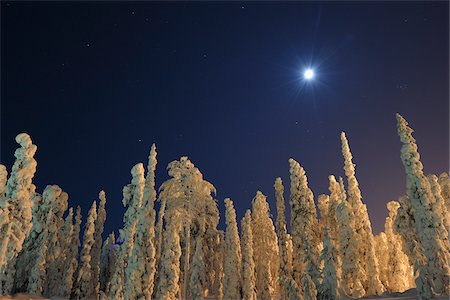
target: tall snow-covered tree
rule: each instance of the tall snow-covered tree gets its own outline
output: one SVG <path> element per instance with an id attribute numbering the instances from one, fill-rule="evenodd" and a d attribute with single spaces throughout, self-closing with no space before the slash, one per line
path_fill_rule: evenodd
<path id="1" fill-rule="evenodd" d="M 142 206 L 137 214 L 138 219 L 137 226 L 136 236 L 133 249 L 126 270 L 127 279 L 125 289 L 125 299 L 149 299 L 152 297 L 154 285 L 154 276 L 156 271 L 155 266 L 154 228 L 155 224 L 155 219 L 154 202 L 156 198 L 155 181 L 155 173 L 157 161 L 156 158 L 156 146 L 153 144 L 150 151 L 147 174 L 143 195 Z"/>
<path id="2" fill-rule="evenodd" d="M 190 293 L 193 300 L 199 300 L 204 299 L 205 294 L 206 278 L 206 272 L 203 256 L 203 239 L 199 236 L 196 241 L 196 245 L 195 252 L 191 267 L 190 286 Z"/>
<path id="3" fill-rule="evenodd" d="M 322 281 L 319 286 L 317 292 L 318 299 L 327 300 L 336 300 L 339 296 L 339 290 L 337 272 L 337 252 L 329 236 L 329 230 L 327 226 L 324 227 L 323 242 L 323 248 L 321 256 L 324 266 L 322 272 Z"/>
<path id="4" fill-rule="evenodd" d="M 27 288 L 27 292 L 34 295 L 42 295 L 45 286 L 46 278 L 46 260 L 48 245 L 47 240 L 49 236 L 49 226 L 43 226 L 42 233 L 39 237 L 40 241 L 39 246 L 34 253 L 35 257 L 33 266 L 29 269 L 28 278 Z M 51 208 L 47 216 L 46 225 L 51 222 L 53 211 L 52 213 Z"/>
<path id="5" fill-rule="evenodd" d="M 94 242 L 93 246 L 92 246 L 90 255 L 92 260 L 91 261 L 91 281 L 92 287 L 91 289 L 94 297 L 98 296 L 100 289 L 100 261 L 102 246 L 102 236 L 104 228 L 104 224 L 106 220 L 106 196 L 104 191 L 100 191 L 99 196 L 99 205 L 97 217 L 95 221 Z"/>
<path id="6" fill-rule="evenodd" d="M 403 242 L 400 236 L 394 232 L 394 224 L 399 206 L 401 205 L 395 201 L 391 201 L 386 204 L 389 211 L 389 215 L 386 219 L 385 226 L 385 232 L 387 249 L 387 253 L 384 253 L 384 256 L 387 256 L 386 277 L 387 284 L 385 285 L 389 292 L 402 292 L 412 287 L 413 279 L 412 269 L 407 256 L 402 250 L 403 248 Z"/>
<path id="7" fill-rule="evenodd" d="M 373 235 L 371 225 L 367 211 L 366 205 L 362 201 L 361 191 L 360 191 L 358 182 L 355 175 L 355 165 L 352 161 L 352 156 L 346 136 L 344 132 L 341 133 L 342 149 L 342 153 L 344 157 L 344 170 L 347 177 L 348 185 L 348 200 L 353 210 L 355 223 L 355 231 L 362 237 L 361 243 L 357 245 L 358 247 L 359 257 L 364 271 L 362 274 L 362 282 L 368 295 L 383 293 L 385 289 L 379 278 L 379 274 L 377 258 L 375 252 Z"/>
<path id="8" fill-rule="evenodd" d="M 317 261 L 319 257 L 319 239 L 317 214 L 312 191 L 308 186 L 307 178 L 304 169 L 293 159 L 289 159 L 290 167 L 291 191 L 290 199 L 291 213 L 291 226 L 293 245 L 293 273 L 294 279 L 299 286 L 302 281 L 302 274 L 305 269 L 303 260 L 305 256 L 305 251 L 311 252 L 310 258 L 314 261 L 311 262 L 311 274 L 309 274 L 314 283 L 318 286 L 320 274 Z M 308 249 L 306 249 L 303 242 L 305 236 L 308 241 Z"/>
<path id="9" fill-rule="evenodd" d="M 269 206 L 264 195 L 259 190 L 252 202 L 252 219 L 253 247 L 255 263 L 256 277 L 256 289 L 258 298 L 267 299 L 272 298 L 277 284 L 276 279 L 278 275 L 279 260 L 278 255 L 278 243 L 273 223 L 270 216 Z"/>
<path id="10" fill-rule="evenodd" d="M 255 283 L 256 285 L 255 266 L 253 244 L 252 224 L 251 214 L 250 210 L 247 210 L 241 222 L 241 236 L 242 264 L 242 299 L 249 300 L 256 300 Z"/>
<path id="11" fill-rule="evenodd" d="M 125 284 L 127 284 L 125 274 L 125 270 L 133 250 L 135 239 L 138 216 L 137 216 L 142 204 L 145 183 L 144 172 L 144 168 L 142 163 L 138 163 L 131 169 L 132 179 L 131 184 L 126 185 L 123 189 L 123 205 L 128 207 L 124 215 L 124 228 L 120 232 L 120 237 L 125 241 L 121 244 L 117 254 L 116 267 L 112 276 L 109 297 L 116 299 L 124 299 Z"/>
<path id="12" fill-rule="evenodd" d="M 288 254 L 286 218 L 285 216 L 284 187 L 281 178 L 278 177 L 275 181 L 274 185 L 277 211 L 276 230 L 280 255 L 280 272 L 278 277 L 279 281 L 281 298 L 283 299 L 287 299 L 287 289 L 288 283 L 292 274 L 292 257 Z"/>
<path id="13" fill-rule="evenodd" d="M 355 226 L 355 217 L 351 206 L 346 200 L 342 200 L 337 207 L 337 214 L 340 230 L 340 249 L 342 254 L 341 287 L 344 294 L 354 298 L 359 298 L 367 294 L 361 281 L 364 276 L 364 270 L 360 260 L 360 255 L 358 249 L 358 245 L 363 242 L 361 236 L 356 233 Z"/>
<path id="14" fill-rule="evenodd" d="M 29 235 L 25 240 L 23 251 L 19 254 L 16 265 L 17 271 L 15 283 L 16 292 L 21 292 L 25 291 L 32 293 L 27 286 L 31 287 L 30 283 L 26 280 L 33 280 L 28 275 L 32 269 L 38 268 L 37 264 L 44 268 L 43 271 L 46 275 L 43 281 L 44 287 L 38 289 L 46 295 L 56 295 L 57 291 L 57 279 L 62 277 L 64 258 L 64 245 L 61 244 L 64 227 L 64 219 L 61 217 L 66 210 L 68 205 L 68 196 L 58 185 L 48 185 L 45 189 L 42 196 L 35 193 L 33 209 L 33 224 Z M 40 249 L 44 247 L 45 243 L 45 251 Z M 40 237 L 41 233 L 46 237 Z M 32 286 L 33 289 L 37 286 Z M 37 290 L 32 291 L 37 293 Z"/>
<path id="15" fill-rule="evenodd" d="M 84 232 L 82 249 L 80 255 L 80 262 L 78 267 L 73 295 L 74 299 L 84 299 L 93 295 L 93 291 L 91 267 L 91 251 L 93 244 L 94 246 L 95 221 L 97 218 L 96 203 L 94 200 L 89 211 Z"/>
<path id="16" fill-rule="evenodd" d="M 450 285 L 448 284 L 450 276 L 450 256 L 449 233 L 444 224 L 445 221 L 442 214 L 436 207 L 441 205 L 436 200 L 429 182 L 423 172 L 423 168 L 417 146 L 416 141 L 412 135 L 413 130 L 408 125 L 407 121 L 399 114 L 397 114 L 397 128 L 398 134 L 403 145 L 401 149 L 401 157 L 407 177 L 407 198 L 413 210 L 415 226 L 417 230 L 418 241 L 417 241 L 419 249 L 423 251 L 424 259 L 416 259 L 417 269 L 422 270 L 416 280 L 416 283 L 419 288 L 419 283 L 425 285 L 429 280 L 433 293 L 437 294 L 450 293 Z M 421 295 L 424 298 L 428 297 L 426 292 Z M 423 290 L 429 290 L 425 286 Z M 425 265 L 421 265 L 422 261 Z"/>
<path id="17" fill-rule="evenodd" d="M 37 150 L 37 146 L 33 144 L 29 135 L 22 133 L 16 136 L 16 141 L 21 147 L 16 150 L 14 154 L 16 158 L 15 162 L 5 188 L 5 197 L 0 197 L 0 207 L 2 211 L 0 219 L 0 294 L 8 294 L 12 291 L 15 271 L 15 267 L 17 255 L 22 249 L 23 244 L 31 229 L 32 225 L 32 200 L 31 196 L 35 193 L 35 187 L 32 182 L 36 169 L 37 163 L 34 157 Z"/>
<path id="18" fill-rule="evenodd" d="M 438 214 L 441 213 L 444 224 L 445 229 L 446 229 L 448 233 L 450 230 L 450 206 L 447 206 L 448 202 L 448 200 L 446 203 L 445 197 L 444 199 L 445 193 L 443 193 L 442 188 L 439 182 L 439 178 L 435 175 L 431 174 L 426 177 L 427 178 L 430 184 L 431 189 L 435 199 L 435 202 L 433 206 L 434 211 Z M 445 185 L 442 187 L 447 188 Z"/>
<path id="19" fill-rule="evenodd" d="M 72 228 L 70 236 L 67 236 L 68 241 L 67 246 L 68 247 L 67 254 L 64 265 L 64 270 L 62 279 L 58 288 L 57 295 L 63 297 L 69 297 L 73 288 L 75 271 L 77 270 L 78 266 L 78 259 L 77 261 L 78 253 L 78 249 L 80 246 L 80 230 L 82 219 L 80 206 L 78 206 L 76 211 L 75 222 Z"/>
<path id="20" fill-rule="evenodd" d="M 176 210 L 169 213 L 166 219 L 166 230 L 164 231 L 163 246 L 165 251 L 161 253 L 160 269 L 158 270 L 159 274 L 159 279 L 155 298 L 165 300 L 174 300 L 179 298 L 180 286 L 179 288 L 180 270 L 180 258 L 181 254 L 180 237 L 181 224 L 182 220 L 180 212 Z"/>
<path id="21" fill-rule="evenodd" d="M 203 239 L 209 228 L 216 228 L 219 220 L 219 215 L 216 202 L 210 194 L 215 194 L 215 187 L 204 179 L 201 173 L 187 157 L 181 157 L 179 161 L 173 161 L 168 166 L 168 173 L 172 178 L 163 183 L 160 189 L 160 198 L 165 200 L 166 210 L 165 215 L 171 211 L 177 211 L 181 213 L 184 220 L 183 226 L 184 232 L 182 243 L 185 245 L 182 258 L 184 263 L 183 272 L 183 297 L 187 297 L 187 293 L 189 289 L 189 278 L 191 254 L 191 237 L 196 240 L 199 235 Z"/>
<path id="22" fill-rule="evenodd" d="M 101 253 L 100 264 L 100 291 L 106 295 L 108 295 L 109 291 L 109 287 L 115 264 L 115 252 L 117 245 L 115 245 L 115 233 L 111 232 L 110 234 L 103 244 Z"/>
<path id="23" fill-rule="evenodd" d="M 63 215 L 68 207 L 68 194 L 59 187 L 55 185 L 48 189 L 44 190 L 43 197 L 44 201 L 48 202 L 53 212 L 48 228 L 49 230 L 48 242 L 47 243 L 48 247 L 46 261 L 47 282 L 45 296 L 56 295 L 58 290 L 63 273 L 64 272 L 63 267 L 65 259 L 64 254 L 64 250 L 66 241 L 63 235 L 64 229 L 64 223 Z M 46 195 L 47 192 L 51 195 Z"/>
<path id="24" fill-rule="evenodd" d="M 230 198 L 225 199 L 226 215 L 226 226 L 224 260 L 223 299 L 227 299 L 234 300 L 241 299 L 240 291 L 241 287 L 241 261 L 242 257 L 236 218 L 236 213 Z"/>
<path id="25" fill-rule="evenodd" d="M 341 201 L 345 200 L 345 194 L 341 193 L 340 184 L 336 180 L 335 176 L 331 175 L 327 178 L 329 178 L 329 186 L 330 196 L 329 201 L 327 218 L 328 228 L 328 232 L 330 240 L 336 252 L 336 266 L 337 274 L 338 286 L 340 286 L 341 274 L 341 256 L 342 256 L 339 243 L 340 239 L 340 227 L 338 218 L 337 213 L 337 207 Z"/>

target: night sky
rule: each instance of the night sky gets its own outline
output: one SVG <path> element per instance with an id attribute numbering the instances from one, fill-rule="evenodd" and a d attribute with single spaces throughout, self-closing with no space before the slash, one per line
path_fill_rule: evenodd
<path id="1" fill-rule="evenodd" d="M 396 131 L 395 113 L 400 112 L 414 128 L 426 174 L 448 171 L 449 132 L 449 3 L 443 2 L 333 2 L 329 3 L 307 2 L 184 2 L 178 3 L 136 2 L 132 3 L 110 2 L 91 3 L 83 2 L 1 2 L 1 162 L 10 170 L 14 160 L 15 135 L 27 131 L 38 146 L 36 157 L 39 166 L 34 181 L 40 193 L 49 184 L 57 184 L 69 193 L 69 206 L 82 205 L 84 219 L 90 206 L 102 188 L 108 193 L 106 232 L 122 227 L 122 187 L 131 181 L 130 168 L 139 161 L 146 165 L 151 144 L 155 142 L 158 150 L 157 187 L 168 178 L 166 165 L 186 154 L 216 188 L 220 212 L 224 211 L 223 198 L 232 197 L 240 220 L 258 189 L 268 196 L 272 214 L 276 215 L 273 184 L 275 178 L 281 176 L 285 185 L 285 198 L 289 197 L 289 157 L 296 159 L 305 169 L 315 197 L 328 191 L 328 174 L 344 175 L 339 132 L 346 131 L 357 168 L 356 173 L 375 233 L 382 231 L 387 213 L 386 203 L 405 193 L 405 176 L 400 157 L 400 144 Z M 315 68 L 315 79 L 305 83 L 301 73 L 308 67 Z M 224 214 L 219 227 L 224 228 Z"/>

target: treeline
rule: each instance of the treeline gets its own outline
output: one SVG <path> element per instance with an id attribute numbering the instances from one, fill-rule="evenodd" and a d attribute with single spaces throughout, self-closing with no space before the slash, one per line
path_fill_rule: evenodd
<path id="1" fill-rule="evenodd" d="M 449 228 L 450 184 L 449 173 L 425 176 L 413 132 L 404 118 L 397 114 L 397 130 L 402 144 L 401 157 L 406 172 L 407 186 L 405 195 L 387 204 L 389 212 L 383 232 L 374 237 L 366 206 L 362 200 L 349 145 L 345 132 L 341 136 L 346 184 L 342 177 L 329 176 L 329 194 L 317 196 L 317 207 L 303 167 L 295 159 L 290 159 L 290 189 L 289 200 L 291 232 L 287 232 L 285 191 L 281 178 L 276 179 L 274 185 L 277 212 L 274 226 L 266 196 L 259 190 L 242 219 L 239 233 L 236 213 L 231 199 L 225 199 L 226 232 L 218 229 L 219 213 L 214 186 L 203 178 L 202 174 L 187 157 L 171 162 L 167 168 L 170 178 L 155 190 L 156 146 L 151 147 L 147 168 L 140 162 L 131 169 L 132 181 L 123 188 L 123 205 L 127 208 L 117 240 L 114 232 L 102 240 L 106 211 L 106 195 L 102 190 L 88 212 L 83 234 L 80 241 L 82 216 L 80 207 L 68 209 L 68 194 L 56 185 L 48 185 L 40 195 L 32 182 L 37 164 L 34 158 L 37 147 L 24 132 L 15 138 L 20 147 L 15 152 L 16 159 L 9 176 L 5 166 L 0 165 L 0 295 L 23 292 L 51 297 L 57 296 L 75 299 L 202 299 L 210 295 L 220 299 L 272 299 L 278 296 L 282 299 L 336 299 L 343 296 L 356 298 L 388 292 L 400 292 L 416 287 L 421 300 L 450 294 L 450 257 Z M 154 206 L 155 200 L 160 202 L 158 214 Z"/>

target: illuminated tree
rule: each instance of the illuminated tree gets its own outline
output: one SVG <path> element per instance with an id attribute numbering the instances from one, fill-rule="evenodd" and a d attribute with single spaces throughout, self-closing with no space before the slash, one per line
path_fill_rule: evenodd
<path id="1" fill-rule="evenodd" d="M 379 279 L 379 274 L 377 258 L 375 253 L 373 237 L 371 225 L 365 204 L 363 204 L 358 182 L 355 175 L 355 166 L 352 161 L 352 156 L 345 133 L 341 132 L 342 149 L 342 153 L 344 157 L 344 168 L 348 183 L 348 201 L 353 210 L 354 216 L 354 222 L 356 234 L 360 235 L 361 239 L 361 243 L 357 244 L 359 255 L 359 259 L 363 269 L 361 280 L 368 295 L 383 293 L 385 289 Z"/>
<path id="2" fill-rule="evenodd" d="M 145 183 L 144 172 L 144 168 L 142 163 L 138 163 L 131 169 L 132 179 L 131 184 L 129 184 L 123 188 L 123 205 L 128 207 L 124 215 L 124 228 L 120 232 L 120 238 L 124 239 L 123 245 L 121 244 L 117 254 L 116 266 L 112 277 L 109 295 L 110 298 L 119 299 L 124 299 L 124 294 L 125 284 L 133 284 L 130 282 L 125 282 L 126 278 L 130 281 L 129 277 L 125 277 L 125 270 L 133 250 L 135 238 L 138 217 L 137 214 L 141 207 Z"/>
<path id="3" fill-rule="evenodd" d="M 83 245 L 80 256 L 80 261 L 77 273 L 74 290 L 74 298 L 79 299 L 84 299 L 92 295 L 93 295 L 93 289 L 91 267 L 91 251 L 93 244 L 94 246 L 95 221 L 97 218 L 96 203 L 94 200 L 89 211 L 83 238 Z"/>
<path id="4" fill-rule="evenodd" d="M 428 298 L 430 288 L 437 294 L 450 293 L 448 281 L 450 277 L 450 250 L 448 232 L 444 224 L 445 220 L 440 210 L 441 204 L 436 199 L 429 182 L 423 172 L 423 168 L 418 151 L 416 141 L 412 135 L 413 130 L 408 125 L 407 121 L 399 114 L 397 114 L 397 126 L 398 134 L 403 145 L 401 149 L 401 157 L 407 177 L 407 200 L 410 204 L 412 209 L 414 222 L 417 232 L 417 246 L 419 250 L 416 253 L 416 268 L 419 272 L 419 276 L 416 280 L 417 287 L 422 298 Z"/>
<path id="5" fill-rule="evenodd" d="M 255 284 L 256 284 L 254 255 L 253 246 L 254 241 L 253 240 L 252 227 L 251 225 L 252 221 L 251 214 L 250 210 L 247 210 L 244 217 L 241 222 L 241 228 L 242 236 L 241 240 L 242 258 L 242 299 L 247 300 L 256 300 Z"/>
<path id="6" fill-rule="evenodd" d="M 305 269 L 303 260 L 306 255 L 305 251 L 310 252 L 309 258 L 311 259 L 310 269 L 311 273 L 309 274 L 315 285 L 318 285 L 320 273 L 318 267 L 319 250 L 318 245 L 319 244 L 318 223 L 316 209 L 314 202 L 314 197 L 312 192 L 308 185 L 307 178 L 304 170 L 299 163 L 292 159 L 289 160 L 290 166 L 291 192 L 290 200 L 291 210 L 291 225 L 293 244 L 293 273 L 294 279 L 297 283 L 301 282 L 302 274 Z M 303 242 L 306 238 L 308 244 L 306 249 Z"/>
<path id="7" fill-rule="evenodd" d="M 12 291 L 15 271 L 16 258 L 21 250 L 25 239 L 28 235 L 32 226 L 32 201 L 31 197 L 35 192 L 35 187 L 32 182 L 36 169 L 37 164 L 34 156 L 37 150 L 37 146 L 33 144 L 29 135 L 22 133 L 16 136 L 16 141 L 21 147 L 16 150 L 14 155 L 16 159 L 6 185 L 5 190 L 5 197 L 0 197 L 0 206 L 1 210 L 0 221 L 0 294 L 8 294 Z M 2 183 L 6 175 L 2 175 Z"/>
<path id="8" fill-rule="evenodd" d="M 226 215 L 226 231 L 225 240 L 224 265 L 223 292 L 224 290 L 223 298 L 233 300 L 241 299 L 240 291 L 241 287 L 241 250 L 235 212 L 231 199 L 225 199 Z"/>
<path id="9" fill-rule="evenodd" d="M 143 196 L 142 205 L 137 214 L 137 229 L 133 249 L 126 268 L 127 279 L 125 289 L 125 299 L 150 299 L 153 293 L 154 285 L 154 278 L 156 270 L 155 265 L 155 253 L 154 240 L 155 236 L 154 232 L 155 220 L 154 202 L 156 198 L 155 183 L 155 173 L 157 161 L 156 158 L 156 146 L 153 144 L 150 152 L 148 166 L 147 176 L 145 180 L 145 186 L 143 190 Z"/>
<path id="10" fill-rule="evenodd" d="M 100 261 L 102 245 L 102 236 L 104 228 L 104 224 L 106 220 L 106 211 L 105 207 L 106 203 L 106 196 L 104 191 L 100 191 L 99 196 L 99 205 L 97 217 L 95 222 L 94 243 L 91 249 L 91 273 L 92 271 L 91 280 L 92 287 L 91 289 L 93 294 L 91 296 L 97 297 L 99 293 L 100 289 Z"/>

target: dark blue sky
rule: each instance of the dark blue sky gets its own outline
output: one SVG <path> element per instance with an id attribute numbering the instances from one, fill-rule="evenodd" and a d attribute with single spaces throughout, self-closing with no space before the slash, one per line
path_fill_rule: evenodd
<path id="1" fill-rule="evenodd" d="M 333 2 L 329 3 L 305 2 L 226 2 L 167 3 L 145 2 L 126 3 L 114 2 L 89 3 L 83 2 L 1 2 L 1 162 L 11 170 L 16 134 L 27 131 L 38 146 L 38 170 L 34 181 L 41 193 L 47 184 L 57 184 L 70 194 L 69 206 L 81 205 L 85 216 L 92 200 L 104 189 L 108 199 L 107 232 L 122 225 L 122 187 L 131 181 L 130 169 L 137 161 L 146 163 L 151 144 L 156 142 L 158 151 L 157 186 L 168 178 L 165 168 L 170 161 L 187 155 L 217 189 L 220 211 L 224 211 L 223 198 L 233 198 L 240 220 L 258 189 L 267 195 L 273 216 L 275 212 L 273 181 L 278 175 L 282 177 L 289 198 L 289 157 L 298 160 L 305 169 L 315 196 L 327 192 L 329 174 L 343 175 L 339 132 L 346 131 L 357 168 L 357 177 L 376 233 L 383 228 L 387 203 L 405 192 L 405 176 L 399 156 L 401 146 L 396 133 L 395 113 L 400 112 L 415 130 L 426 173 L 439 173 L 448 170 L 449 134 L 449 31 L 448 2 Z M 316 69 L 316 79 L 305 86 L 300 74 L 308 64 Z"/>

